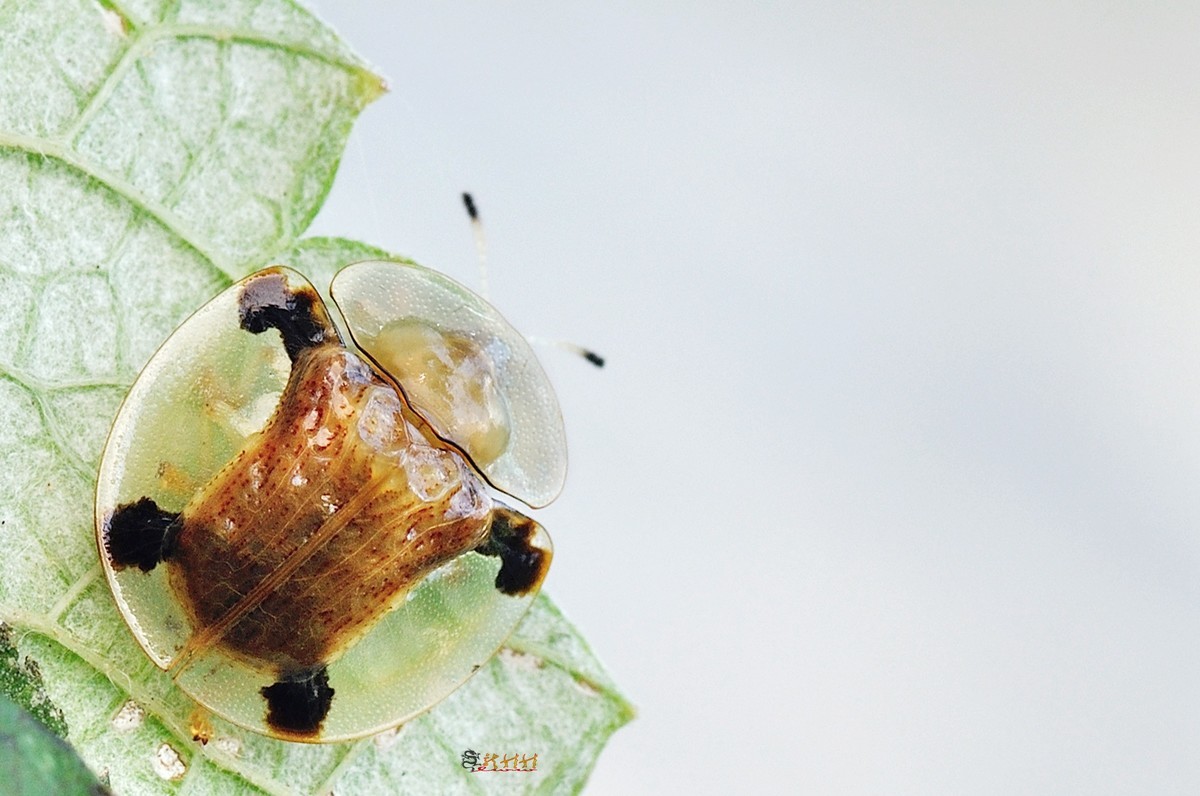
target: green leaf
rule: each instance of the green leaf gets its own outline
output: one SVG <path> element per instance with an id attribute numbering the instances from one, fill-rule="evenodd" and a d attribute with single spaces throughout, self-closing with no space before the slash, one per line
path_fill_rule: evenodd
<path id="1" fill-rule="evenodd" d="M 0 692 L 8 696 L 17 706 L 31 714 L 56 736 L 66 738 L 68 729 L 61 711 L 55 706 L 46 693 L 38 666 L 34 661 L 20 657 L 15 647 L 11 628 L 0 623 Z"/>
<path id="2" fill-rule="evenodd" d="M 62 796 L 100 796 L 111 792 L 99 783 L 71 748 L 36 719 L 9 699 L 0 695 L 0 779 L 4 784 L 4 792 L 16 796 L 35 796 L 52 793 Z"/>
<path id="3" fill-rule="evenodd" d="M 383 83 L 308 12 L 286 0 L 41 0 L 0 0 L 0 290 L 8 303 L 0 317 L 0 540 L 0 619 L 15 630 L 0 649 L 0 690 L 25 700 L 121 793 L 301 793 L 480 792 L 485 785 L 461 766 L 461 752 L 538 755 L 538 773 L 488 778 L 487 792 L 568 792 L 581 787 L 607 737 L 632 714 L 575 631 L 543 597 L 498 657 L 432 712 L 393 732 L 349 745 L 306 746 L 266 739 L 213 719 L 206 746 L 192 739 L 204 716 L 142 653 L 117 612 L 96 555 L 92 511 L 95 473 L 109 424 L 129 384 L 154 349 L 182 319 L 234 279 L 271 262 L 290 263 L 322 285 L 340 264 L 384 254 L 363 244 L 335 239 L 298 240 L 328 191 L 350 126 L 359 111 L 381 93 Z"/>

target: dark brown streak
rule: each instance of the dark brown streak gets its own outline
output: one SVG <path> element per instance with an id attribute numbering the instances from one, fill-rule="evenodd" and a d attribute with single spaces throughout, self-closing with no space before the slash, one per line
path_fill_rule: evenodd
<path id="1" fill-rule="evenodd" d="M 361 547 L 352 554 L 346 556 L 344 564 L 328 573 L 323 577 L 330 577 L 350 567 L 354 559 L 374 541 L 398 527 L 402 521 L 408 520 L 421 511 L 426 510 L 429 506 L 421 505 L 389 522 L 381 524 L 369 541 L 364 543 Z M 398 561 L 412 554 L 410 545 L 406 544 L 387 557 L 379 566 L 384 567 L 392 566 Z M 462 520 L 462 518 L 446 519 L 435 525 L 429 526 L 422 531 L 422 536 L 441 529 L 449 527 Z M 299 594 L 297 598 L 303 598 L 323 584 L 314 582 L 309 588 Z"/>
<path id="2" fill-rule="evenodd" d="M 386 482 L 386 478 L 378 478 L 365 487 L 331 516 L 327 517 L 309 539 L 292 553 L 223 615 L 200 632 L 191 636 L 172 662 L 169 670 L 177 676 L 196 654 L 203 652 L 216 642 L 240 619 L 257 606 L 283 582 L 298 569 L 335 534 L 349 523 L 360 508 L 362 502 L 374 498 L 373 492 Z"/>
<path id="3" fill-rule="evenodd" d="M 308 348 L 331 342 L 340 343 L 340 338 L 330 320 L 322 300 L 309 285 L 295 290 L 288 284 L 286 276 L 278 270 L 268 269 L 246 281 L 239 299 L 239 321 L 242 328 L 257 335 L 273 327 L 280 332 L 285 351 L 294 364 L 301 352 Z"/>

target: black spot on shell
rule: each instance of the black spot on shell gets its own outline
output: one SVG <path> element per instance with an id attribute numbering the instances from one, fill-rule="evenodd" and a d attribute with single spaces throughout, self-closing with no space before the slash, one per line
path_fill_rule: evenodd
<path id="1" fill-rule="evenodd" d="M 134 565 L 147 573 L 169 556 L 179 525 L 179 514 L 163 510 L 150 497 L 143 497 L 137 501 L 120 505 L 106 521 L 103 533 L 104 546 L 114 567 L 119 570 Z"/>
<path id="2" fill-rule="evenodd" d="M 502 563 L 495 580 L 495 587 L 503 593 L 512 596 L 524 595 L 537 588 L 544 578 L 550 562 L 550 552 L 531 544 L 538 529 L 537 523 L 521 514 L 502 506 L 497 506 L 494 511 L 489 540 L 474 551 L 483 555 L 499 557 Z"/>
<path id="3" fill-rule="evenodd" d="M 245 282 L 239 300 L 239 321 L 242 328 L 254 334 L 262 333 L 272 328 L 279 330 L 287 355 L 294 363 L 301 350 L 331 342 L 338 342 L 339 338 L 328 317 L 321 298 L 309 287 L 293 289 L 282 272 L 269 270 Z"/>
<path id="4" fill-rule="evenodd" d="M 268 708 L 266 721 L 270 727 L 286 735 L 305 736 L 314 736 L 318 734 L 322 723 L 328 714 L 335 691 L 329 685 L 327 667 L 321 666 L 316 669 L 309 670 L 284 677 L 273 685 L 264 687 L 260 691 L 267 703 Z"/>

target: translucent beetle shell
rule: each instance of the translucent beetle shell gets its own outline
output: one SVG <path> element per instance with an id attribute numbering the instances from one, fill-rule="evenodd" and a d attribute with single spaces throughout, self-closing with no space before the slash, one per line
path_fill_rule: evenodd
<path id="1" fill-rule="evenodd" d="M 188 319 L 149 360 L 118 413 L 103 456 L 98 482 L 96 521 L 101 560 L 121 611 L 145 652 L 200 704 L 237 725 L 288 740 L 328 743 L 368 735 L 400 724 L 452 692 L 495 652 L 525 613 L 545 576 L 552 554 L 549 537 L 536 522 L 490 498 L 488 485 L 537 507 L 554 500 L 565 478 L 563 423 L 552 389 L 526 341 L 486 302 L 446 277 L 411 264 L 370 260 L 347 266 L 330 287 L 349 334 L 343 338 L 314 286 L 293 270 L 277 266 L 254 274 L 220 294 Z"/>

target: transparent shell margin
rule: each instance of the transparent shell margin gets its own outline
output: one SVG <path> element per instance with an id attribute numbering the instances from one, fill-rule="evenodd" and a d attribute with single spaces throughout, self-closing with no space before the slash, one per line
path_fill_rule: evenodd
<path id="1" fill-rule="evenodd" d="M 329 290 L 356 347 L 394 378 L 416 411 L 428 420 L 440 436 L 465 452 L 493 487 L 537 509 L 553 501 L 563 489 L 567 467 L 565 430 L 556 394 L 528 341 L 490 303 L 453 279 L 413 263 L 397 260 L 364 260 L 347 265 L 334 276 Z M 384 328 L 399 321 L 417 322 L 445 335 L 468 340 L 491 362 L 499 390 L 510 416 L 510 435 L 504 451 L 490 461 L 480 458 L 449 420 L 439 419 L 423 405 L 420 388 L 402 373 L 392 373 L 388 365 L 390 353 L 380 336 Z"/>

